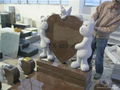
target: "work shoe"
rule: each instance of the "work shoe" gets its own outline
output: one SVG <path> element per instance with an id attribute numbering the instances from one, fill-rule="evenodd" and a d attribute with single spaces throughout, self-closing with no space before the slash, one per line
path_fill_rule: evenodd
<path id="1" fill-rule="evenodd" d="M 103 74 L 97 73 L 95 73 L 94 78 L 96 80 L 100 79 L 102 75 Z"/>

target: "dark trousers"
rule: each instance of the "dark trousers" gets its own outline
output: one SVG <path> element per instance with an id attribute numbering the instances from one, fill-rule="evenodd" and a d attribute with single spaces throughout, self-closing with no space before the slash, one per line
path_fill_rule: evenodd
<path id="1" fill-rule="evenodd" d="M 103 68 L 104 70 L 103 66 L 104 52 L 105 48 L 107 44 L 108 39 L 104 38 L 94 38 L 92 42 L 92 47 L 91 45 L 93 52 L 92 50 L 92 55 L 91 56 L 88 60 L 88 64 L 91 64 L 91 62 L 94 52 L 96 53 L 95 63 L 96 73 L 102 74 L 103 72 Z"/>

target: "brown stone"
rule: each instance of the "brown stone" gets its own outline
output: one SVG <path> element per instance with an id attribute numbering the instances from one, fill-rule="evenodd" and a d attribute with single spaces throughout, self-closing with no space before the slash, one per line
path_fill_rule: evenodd
<path id="1" fill-rule="evenodd" d="M 111 90 L 111 88 L 103 87 L 98 87 L 93 90 Z"/>
<path id="2" fill-rule="evenodd" d="M 24 72 L 25 75 L 28 75 L 34 72 L 35 64 L 35 62 L 33 60 L 27 61 L 22 60 L 21 63 L 21 67 Z"/>
<path id="3" fill-rule="evenodd" d="M 73 84 L 72 84 L 61 79 L 55 78 L 51 76 L 50 76 L 47 74 L 40 72 L 36 72 L 31 75 L 28 76 L 30 77 L 26 79 L 21 81 L 22 82 L 18 83 L 8 90 L 85 90 L 84 87 L 81 87 L 77 85 Z"/>
<path id="4" fill-rule="evenodd" d="M 0 90 L 2 89 L 2 83 L 0 81 Z"/>
<path id="5" fill-rule="evenodd" d="M 38 60 L 40 61 L 37 61 L 37 66 L 38 64 L 37 68 L 38 66 L 37 70 L 41 72 L 47 73 L 47 74 L 55 77 L 58 78 L 62 79 L 71 83 L 74 83 L 75 84 L 83 87 L 86 88 L 90 85 L 91 81 L 91 77 L 92 75 L 91 71 L 87 72 L 82 72 L 82 71 L 77 69 L 73 69 L 69 67 L 66 65 L 60 64 L 62 65 L 57 66 L 57 67 L 52 65 L 52 63 L 43 61 L 42 60 Z"/>
<path id="6" fill-rule="evenodd" d="M 94 88 L 94 90 L 110 90 L 112 89 L 108 87 L 100 84 L 96 84 Z"/>
<path id="7" fill-rule="evenodd" d="M 83 22 L 84 21 L 82 21 L 76 17 L 74 16 L 69 16 L 64 20 L 61 19 L 59 15 L 55 14 L 51 16 L 48 19 L 48 24 L 47 37 L 50 39 L 51 43 L 51 47 L 50 47 L 53 51 L 59 60 L 63 63 L 65 62 L 70 58 L 76 53 L 76 50 L 74 49 L 74 45 L 79 42 L 81 42 L 83 38 L 81 34 L 80 36 L 79 29 Z"/>
<path id="8" fill-rule="evenodd" d="M 6 67 L 4 68 L 5 74 L 5 76 L 8 82 L 8 84 L 12 85 L 18 82 L 19 82 L 20 73 L 18 69 L 17 68 L 17 67 L 12 66 L 10 67 Z"/>

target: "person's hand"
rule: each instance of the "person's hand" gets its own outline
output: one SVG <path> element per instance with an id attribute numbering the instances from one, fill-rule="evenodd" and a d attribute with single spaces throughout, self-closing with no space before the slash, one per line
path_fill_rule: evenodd
<path id="1" fill-rule="evenodd" d="M 94 27 L 95 31 L 99 30 L 98 29 L 98 27 Z"/>

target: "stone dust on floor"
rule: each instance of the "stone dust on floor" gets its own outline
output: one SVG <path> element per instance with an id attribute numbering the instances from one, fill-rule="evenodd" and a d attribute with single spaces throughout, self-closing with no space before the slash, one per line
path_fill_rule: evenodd
<path id="1" fill-rule="evenodd" d="M 104 80 L 108 82 L 110 85 L 111 83 L 111 76 L 114 65 L 110 59 L 105 55 L 104 60 L 104 72 L 100 80 Z M 10 64 L 16 66 L 18 66 L 18 59 L 22 57 L 19 57 L 15 59 L 5 56 L 4 57 L 2 61 L 0 61 L 0 64 L 5 63 Z M 32 57 L 35 61 L 38 60 L 39 60 L 39 55 L 41 51 L 41 49 L 39 47 L 39 42 L 33 44 L 34 46 L 39 48 L 39 53 L 36 55 Z M 5 83 L 1 84 L 3 85 L 3 89 L 1 90 L 6 90 L 11 87 L 11 86 Z M 20 81 L 21 80 L 26 78 L 26 76 L 21 73 Z M 93 90 L 93 88 L 95 84 L 97 81 L 93 80 L 93 81 L 92 85 L 91 90 Z M 95 70 L 94 66 L 95 66 L 93 62 L 93 76 L 95 72 Z M 73 57 L 74 59 L 76 58 L 74 57 Z"/>

